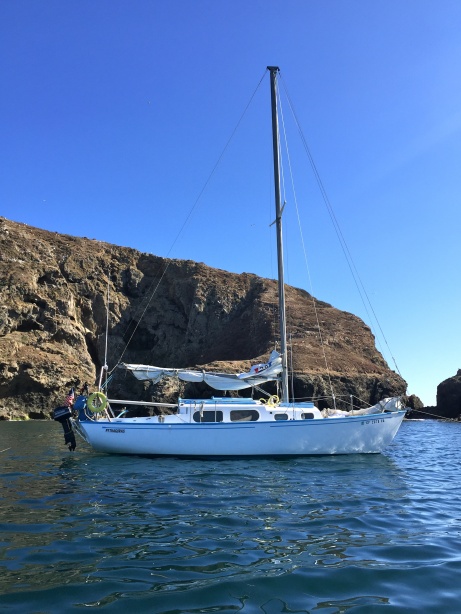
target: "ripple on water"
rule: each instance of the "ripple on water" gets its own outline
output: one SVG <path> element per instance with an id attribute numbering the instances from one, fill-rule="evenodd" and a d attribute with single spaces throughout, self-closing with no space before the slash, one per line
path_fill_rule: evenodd
<path id="1" fill-rule="evenodd" d="M 46 612 L 79 610 L 84 607 L 102 607 L 109 612 L 125 612 L 131 604 L 139 612 L 366 612 L 419 612 L 456 611 L 460 602 L 461 484 L 458 467 L 460 424 L 405 423 L 395 442 L 384 455 L 276 460 L 193 461 L 105 456 L 94 453 L 82 445 L 73 456 L 63 449 L 60 432 L 53 423 L 0 424 L 0 449 L 10 448 L 0 474 L 0 589 L 3 607 L 9 612 Z"/>

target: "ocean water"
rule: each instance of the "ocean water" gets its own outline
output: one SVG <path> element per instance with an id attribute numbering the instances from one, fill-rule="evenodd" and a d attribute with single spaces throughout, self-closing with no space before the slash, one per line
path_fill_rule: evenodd
<path id="1" fill-rule="evenodd" d="M 405 422 L 391 447 L 382 455 L 301 458 L 285 460 L 233 460 L 205 461 L 108 456 L 92 452 L 81 440 L 75 453 L 67 452 L 59 424 L 50 422 L 0 422 L 0 611 L 17 614 L 97 611 L 115 613 L 292 613 L 461 612 L 461 423 Z"/>

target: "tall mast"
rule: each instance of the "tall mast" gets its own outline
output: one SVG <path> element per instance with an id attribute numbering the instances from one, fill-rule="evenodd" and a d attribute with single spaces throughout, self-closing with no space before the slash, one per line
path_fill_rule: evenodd
<path id="1" fill-rule="evenodd" d="M 280 172 L 279 149 L 279 136 L 277 106 L 277 78 L 279 71 L 279 67 L 267 66 L 270 72 L 271 94 L 272 118 L 273 151 L 274 167 L 274 176 L 276 220 L 278 272 L 279 319 L 282 362 L 282 402 L 289 402 L 288 371 L 287 346 L 286 319 L 285 294 L 283 254 L 282 219 L 282 211 L 280 191 Z"/>

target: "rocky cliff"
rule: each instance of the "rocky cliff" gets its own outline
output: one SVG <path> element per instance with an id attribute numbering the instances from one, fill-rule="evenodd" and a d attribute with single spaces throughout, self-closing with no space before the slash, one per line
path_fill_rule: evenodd
<path id="1" fill-rule="evenodd" d="M 252 363 L 266 361 L 277 337 L 277 289 L 275 281 L 248 274 L 233 274 L 190 261 L 170 260 L 89 239 L 57 234 L 0 218 L 0 417 L 49 417 L 52 407 L 61 404 L 69 386 L 78 386 L 86 381 L 93 385 L 104 362 L 106 321 L 109 329 L 108 362 L 110 370 L 121 361 L 180 367 L 202 366 L 207 369 L 245 371 Z M 287 323 L 293 348 L 294 392 L 296 397 L 330 396 L 329 378 L 337 395 L 353 394 L 371 404 L 384 396 L 405 393 L 406 383 L 389 368 L 376 348 L 370 329 L 358 318 L 320 301 L 316 302 L 330 378 L 326 374 L 325 360 L 317 329 L 312 297 L 305 291 L 289 287 L 287 291 Z M 121 398 L 138 393 L 147 401 L 157 394 L 150 385 L 140 383 L 120 369 L 114 369 L 109 396 Z M 211 396 L 211 390 L 183 386 L 179 391 L 184 396 L 195 394 Z M 171 397 L 179 392 L 176 385 L 162 391 Z"/>

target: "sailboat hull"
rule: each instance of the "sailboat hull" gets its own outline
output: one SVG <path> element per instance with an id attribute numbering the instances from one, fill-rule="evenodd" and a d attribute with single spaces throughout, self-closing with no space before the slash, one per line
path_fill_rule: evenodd
<path id="1" fill-rule="evenodd" d="M 75 422 L 76 431 L 98 452 L 160 456 L 213 457 L 327 455 L 367 453 L 379 453 L 393 441 L 405 415 L 405 411 L 394 412 L 332 419 L 266 422 L 193 424 L 189 423 L 179 424 L 153 423 L 146 419 L 106 420 Z"/>

